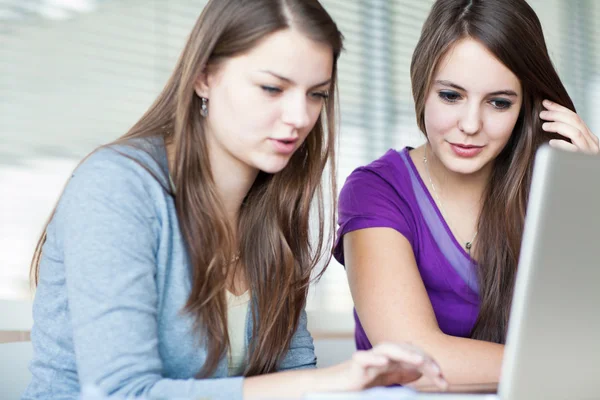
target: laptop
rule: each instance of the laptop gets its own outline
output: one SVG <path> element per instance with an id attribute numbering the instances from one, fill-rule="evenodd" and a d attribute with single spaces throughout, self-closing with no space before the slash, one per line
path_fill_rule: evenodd
<path id="1" fill-rule="evenodd" d="M 420 394 L 414 398 L 421 400 L 488 399 L 513 400 L 577 400 L 600 399 L 600 157 L 564 151 L 545 146 L 537 150 L 515 287 L 500 381 L 497 395 L 473 394 L 490 392 L 490 385 L 476 385 L 466 390 L 472 394 Z"/>

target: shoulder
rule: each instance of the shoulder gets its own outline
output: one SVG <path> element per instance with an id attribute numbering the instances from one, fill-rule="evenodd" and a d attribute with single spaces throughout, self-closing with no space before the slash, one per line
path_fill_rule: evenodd
<path id="1" fill-rule="evenodd" d="M 166 161 L 161 159 L 159 145 L 147 139 L 135 139 L 123 143 L 106 145 L 99 148 L 94 151 L 83 160 L 73 173 L 72 177 L 94 177 L 101 181 L 108 180 L 116 182 L 135 177 L 137 180 L 146 181 L 158 180 L 161 184 L 167 176 Z"/>
<path id="2" fill-rule="evenodd" d="M 156 186 L 168 189 L 168 170 L 166 166 L 166 160 L 161 159 L 160 149 L 156 148 L 158 144 L 148 139 L 135 139 L 122 143 L 109 145 L 98 148 L 85 158 L 74 171 L 67 186 L 67 191 L 74 188 L 95 191 L 114 191 L 122 195 L 151 192 L 150 188 Z"/>
<path id="3" fill-rule="evenodd" d="M 409 168 L 410 168 L 408 150 L 408 148 L 399 151 L 391 149 L 378 159 L 365 166 L 359 167 L 352 172 L 347 179 L 340 193 L 340 209 L 353 204 L 359 207 L 365 202 L 370 202 L 371 197 L 383 197 L 390 201 L 394 199 L 401 199 L 409 195 L 412 191 Z"/>
<path id="4" fill-rule="evenodd" d="M 104 146 L 94 151 L 83 160 L 75 170 L 67 183 L 58 205 L 57 213 L 70 214 L 76 215 L 80 214 L 93 216 L 95 210 L 101 218 L 103 214 L 119 210 L 123 212 L 132 212 L 141 216 L 151 217 L 155 214 L 156 204 L 163 202 L 164 197 L 168 195 L 168 171 L 159 158 L 149 150 L 135 143 L 120 144 Z"/>
<path id="5" fill-rule="evenodd" d="M 125 243 L 149 243 L 148 248 L 155 249 L 163 216 L 169 212 L 168 189 L 162 183 L 160 162 L 155 160 L 151 152 L 139 147 L 119 144 L 104 146 L 94 151 L 81 162 L 70 177 L 62 194 L 47 229 L 49 240 L 66 253 L 72 250 L 71 254 L 78 254 L 85 250 L 98 251 L 101 243 L 111 243 L 111 249 L 104 251 L 108 254 L 115 254 L 119 246 Z"/>
<path id="6" fill-rule="evenodd" d="M 418 210 L 417 202 L 412 185 L 411 174 L 412 163 L 407 148 L 400 151 L 390 150 L 385 155 L 366 166 L 358 168 L 350 175 L 340 193 L 338 213 L 338 231 L 336 243 L 334 247 L 334 255 L 339 262 L 344 263 L 342 237 L 347 233 L 360 229 L 384 227 L 394 229 L 406 237 L 414 247 L 414 243 L 417 223 L 415 214 Z"/>

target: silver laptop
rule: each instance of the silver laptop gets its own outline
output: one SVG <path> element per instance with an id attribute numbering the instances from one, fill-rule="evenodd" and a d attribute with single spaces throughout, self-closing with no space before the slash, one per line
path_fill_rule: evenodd
<path id="1" fill-rule="evenodd" d="M 416 399 L 445 399 L 558 400 L 577 400 L 600 399 L 600 157 L 562 151 L 545 146 L 537 152 L 510 319 L 501 379 L 497 395 L 419 394 Z M 480 385 L 482 393 L 487 391 L 486 385 Z"/>

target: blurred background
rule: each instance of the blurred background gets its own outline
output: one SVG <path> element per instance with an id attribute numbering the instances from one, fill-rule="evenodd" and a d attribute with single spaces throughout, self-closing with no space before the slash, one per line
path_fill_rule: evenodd
<path id="1" fill-rule="evenodd" d="M 121 136 L 144 112 L 164 85 L 194 23 L 206 2 L 200 0 L 0 0 L 0 299 L 30 299 L 32 295 L 28 278 L 30 259 L 41 230 L 67 179 L 79 160 L 97 146 Z M 341 141 L 339 156 L 339 187 L 354 168 L 372 161 L 388 149 L 419 145 L 424 140 L 416 127 L 409 78 L 410 58 L 432 0 L 321 0 L 346 36 L 346 50 L 340 59 Z M 600 135 L 600 0 L 530 0 L 543 23 L 552 58 L 581 115 L 595 133 Z M 333 260 L 322 280 L 312 288 L 308 309 L 312 327 L 326 338 L 350 338 L 353 326 L 351 317 L 352 303 L 343 267 Z"/>

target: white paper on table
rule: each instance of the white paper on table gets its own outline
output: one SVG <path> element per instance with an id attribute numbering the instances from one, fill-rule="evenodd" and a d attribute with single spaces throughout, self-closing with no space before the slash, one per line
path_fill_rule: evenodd
<path id="1" fill-rule="evenodd" d="M 310 393 L 304 396 L 304 400 L 406 400 L 415 399 L 417 394 L 415 390 L 405 387 L 396 387 L 386 388 L 379 387 L 357 392 L 317 393 Z"/>

